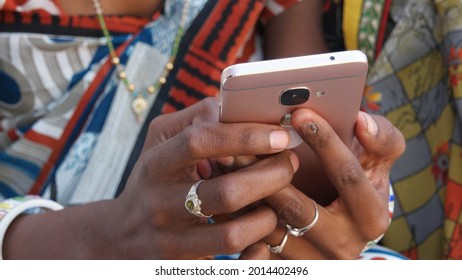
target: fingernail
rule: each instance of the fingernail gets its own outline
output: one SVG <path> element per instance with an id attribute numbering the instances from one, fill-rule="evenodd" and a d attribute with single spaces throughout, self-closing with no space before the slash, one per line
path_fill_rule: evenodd
<path id="1" fill-rule="evenodd" d="M 220 164 L 224 166 L 229 167 L 233 165 L 235 160 L 234 161 L 234 157 L 230 156 L 225 156 L 227 157 L 221 157 L 216 159 L 216 161 Z"/>
<path id="2" fill-rule="evenodd" d="M 287 148 L 290 140 L 289 138 L 289 134 L 287 132 L 280 130 L 275 130 L 270 133 L 270 144 L 273 149 L 278 150 L 282 150 Z"/>
<path id="3" fill-rule="evenodd" d="M 290 159 L 295 173 L 298 170 L 299 166 L 299 160 L 296 154 L 294 153 L 295 154 L 291 154 Z"/>
<path id="4" fill-rule="evenodd" d="M 366 128 L 366 132 L 372 135 L 377 135 L 378 129 L 378 127 L 375 121 L 369 114 L 365 113 L 363 113 L 364 118 L 366 122 L 367 127 Z"/>

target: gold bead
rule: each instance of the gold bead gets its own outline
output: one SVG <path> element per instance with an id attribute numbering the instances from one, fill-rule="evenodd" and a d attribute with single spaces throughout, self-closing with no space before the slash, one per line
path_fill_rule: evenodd
<path id="1" fill-rule="evenodd" d="M 130 92 L 134 92 L 136 88 L 137 87 L 133 84 L 131 82 L 128 86 L 128 89 Z"/>
<path id="2" fill-rule="evenodd" d="M 125 71 L 121 71 L 118 73 L 119 77 L 119 78 L 124 79 L 127 77 L 126 72 Z"/>
<path id="3" fill-rule="evenodd" d="M 168 69 L 169 71 L 173 69 L 174 66 L 173 63 L 169 62 L 168 64 L 167 62 L 166 69 Z"/>
<path id="4" fill-rule="evenodd" d="M 120 64 L 120 59 L 117 57 L 113 57 L 112 59 L 112 63 L 113 65 L 117 65 Z"/>
<path id="5" fill-rule="evenodd" d="M 163 85 L 164 84 L 166 83 L 166 78 L 165 77 L 161 77 L 159 80 L 159 83 Z"/>
<path id="6" fill-rule="evenodd" d="M 155 93 L 155 87 L 153 86 L 149 86 L 147 89 L 148 93 L 151 93 L 149 94 Z"/>

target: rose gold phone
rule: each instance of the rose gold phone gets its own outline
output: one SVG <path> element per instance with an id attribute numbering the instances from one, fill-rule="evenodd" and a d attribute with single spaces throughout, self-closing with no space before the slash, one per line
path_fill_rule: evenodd
<path id="1" fill-rule="evenodd" d="M 250 122 L 276 124 L 280 124 L 291 131 L 291 145 L 300 157 L 301 171 L 319 172 L 319 164 L 314 154 L 306 144 L 299 145 L 302 141 L 290 126 L 290 113 L 299 108 L 309 108 L 317 113 L 327 120 L 345 144 L 351 146 L 354 135 L 354 127 L 360 106 L 368 68 L 367 58 L 361 51 L 345 51 L 340 52 L 236 64 L 227 68 L 222 72 L 220 99 L 220 122 Z"/>

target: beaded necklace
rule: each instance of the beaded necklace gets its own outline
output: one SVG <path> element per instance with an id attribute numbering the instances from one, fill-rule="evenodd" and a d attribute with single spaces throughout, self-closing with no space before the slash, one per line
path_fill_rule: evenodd
<path id="1" fill-rule="evenodd" d="M 147 87 L 145 90 L 138 90 L 135 85 L 128 80 L 124 67 L 122 65 L 113 45 L 111 36 L 105 22 L 101 5 L 99 0 L 93 0 L 94 8 L 107 45 L 113 66 L 117 68 L 117 76 L 123 83 L 128 91 L 131 95 L 131 108 L 138 122 L 142 122 L 144 113 L 148 106 L 147 95 L 155 93 L 166 81 L 166 78 L 169 72 L 173 69 L 174 61 L 178 51 L 180 40 L 184 33 L 189 7 L 189 0 L 186 0 L 183 8 L 181 20 L 174 39 L 172 48 L 169 59 L 160 78 L 152 85 Z"/>

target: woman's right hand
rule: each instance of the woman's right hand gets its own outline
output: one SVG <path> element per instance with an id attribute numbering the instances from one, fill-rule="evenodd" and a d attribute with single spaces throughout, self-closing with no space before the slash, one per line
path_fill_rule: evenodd
<path id="1" fill-rule="evenodd" d="M 330 184 L 313 184 L 313 178 L 301 169 L 299 174 L 305 177 L 304 184 L 283 189 L 281 192 L 266 199 L 281 219 L 281 224 L 277 231 L 266 239 L 273 246 L 282 244 L 284 249 L 272 256 L 287 259 L 356 259 L 367 245 L 372 244 L 387 231 L 390 221 L 390 183 L 390 171 L 393 165 L 405 150 L 405 143 L 403 135 L 392 123 L 382 116 L 372 115 L 360 112 L 355 127 L 355 139 L 352 148 L 346 146 L 336 134 L 328 122 L 309 109 L 299 109 L 292 114 L 292 123 L 299 134 L 317 155 L 319 162 L 329 179 Z M 324 192 L 330 187 L 334 188 L 338 195 L 332 202 L 315 200 L 307 193 Z M 310 228 L 302 237 L 287 229 L 295 228 Z"/>

